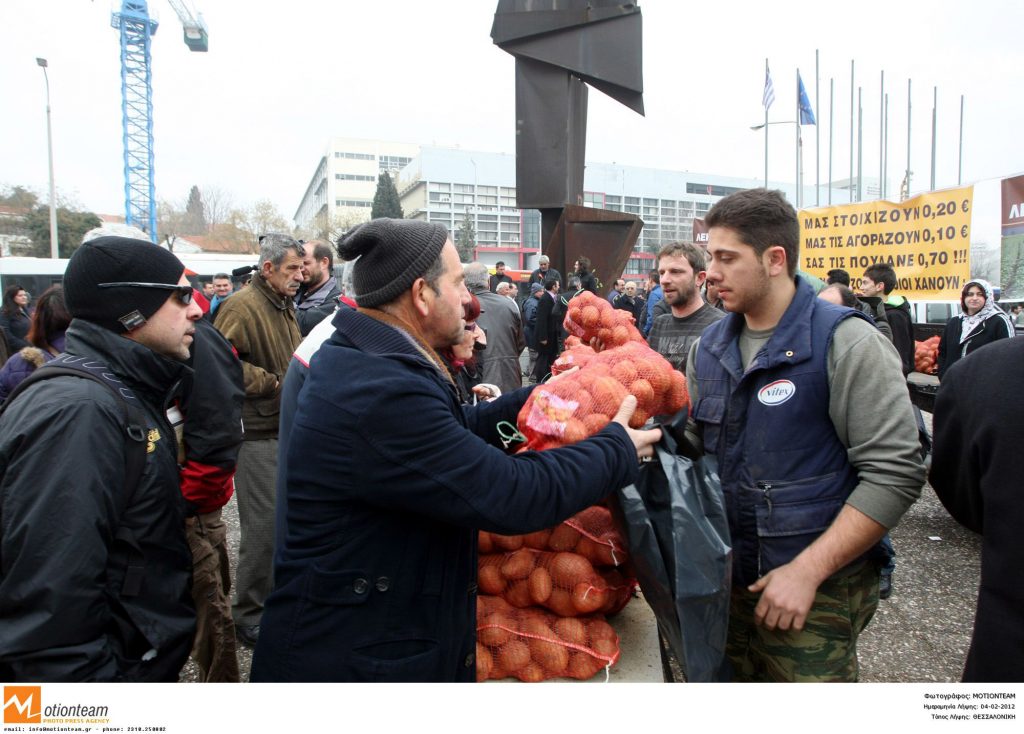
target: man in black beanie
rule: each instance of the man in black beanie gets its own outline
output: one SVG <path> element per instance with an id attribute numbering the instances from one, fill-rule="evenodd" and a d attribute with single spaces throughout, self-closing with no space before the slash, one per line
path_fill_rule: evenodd
<path id="1" fill-rule="evenodd" d="M 456 249 L 442 225 L 412 220 L 375 219 L 346 235 L 338 245 L 344 260 L 356 259 L 354 279 L 359 309 L 340 309 L 333 318 L 334 334 L 316 350 L 290 422 L 282 485 L 278 489 L 278 544 L 275 550 L 274 587 L 265 605 L 251 676 L 254 681 L 474 681 L 477 675 L 475 628 L 477 528 L 510 535 L 553 526 L 636 479 L 639 455 L 649 455 L 661 431 L 632 431 L 627 424 L 637 402 L 630 395 L 611 424 L 596 435 L 567 448 L 510 456 L 501 448 L 500 421 L 514 422 L 532 388 L 520 388 L 492 402 L 463 407 L 438 351 L 460 343 L 464 332 L 463 307 L 470 299 Z"/>
<path id="2" fill-rule="evenodd" d="M 196 322 L 202 315 L 177 257 L 147 241 L 105 236 L 82 245 L 71 257 L 64 279 L 65 302 L 73 319 L 66 333 L 66 353 L 38 370 L 40 374 L 58 364 L 93 376 L 54 376 L 31 385 L 6 405 L 0 420 L 0 514 L 4 518 L 0 540 L 0 679 L 9 681 L 175 681 L 192 645 L 195 616 L 189 588 L 192 558 L 184 534 L 185 505 L 179 487 L 178 444 L 166 411 L 184 374 Z"/>

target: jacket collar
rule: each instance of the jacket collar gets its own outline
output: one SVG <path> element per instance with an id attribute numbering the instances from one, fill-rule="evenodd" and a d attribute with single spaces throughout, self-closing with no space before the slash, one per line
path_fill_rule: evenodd
<path id="1" fill-rule="evenodd" d="M 812 286 L 801 278 L 796 278 L 796 291 L 793 298 L 776 327 L 767 344 L 751 364 L 750 370 L 773 368 L 783 364 L 795 364 L 811 359 L 812 350 L 810 322 L 812 312 L 819 302 Z M 742 374 L 743 370 L 739 364 L 738 349 L 738 340 L 746 321 L 741 313 L 731 313 L 722 320 L 725 324 L 721 337 L 708 346 L 708 351 L 736 374 Z M 732 358 L 725 358 L 727 350 L 733 351 L 730 347 L 736 348 Z"/>
<path id="2" fill-rule="evenodd" d="M 275 291 L 263 277 L 261 274 L 256 274 L 251 281 L 251 287 L 255 288 L 257 292 L 261 293 L 275 308 L 281 311 L 294 310 L 295 306 L 293 299 L 289 297 L 282 296 Z"/>
<path id="3" fill-rule="evenodd" d="M 76 356 L 91 356 L 106 364 L 117 376 L 135 392 L 152 404 L 163 408 L 176 391 L 183 377 L 191 373 L 191 369 L 182 363 L 159 354 L 136 342 L 90 322 L 74 318 L 65 334 L 66 353 Z"/>
<path id="4" fill-rule="evenodd" d="M 398 328 L 353 309 L 339 309 L 332 322 L 336 330 L 330 341 L 336 344 L 352 346 L 364 353 L 407 361 L 428 367 L 449 382 L 447 374 L 442 374 L 438 365 L 427 358 L 415 343 L 412 337 Z"/>

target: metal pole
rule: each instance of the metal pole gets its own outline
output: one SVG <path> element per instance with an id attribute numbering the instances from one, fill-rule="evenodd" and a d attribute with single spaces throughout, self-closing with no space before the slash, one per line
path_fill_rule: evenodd
<path id="1" fill-rule="evenodd" d="M 937 86 L 933 88 L 932 134 L 931 147 L 931 161 L 930 184 L 930 190 L 934 191 L 936 188 L 936 140 L 937 118 Z"/>
<path id="2" fill-rule="evenodd" d="M 797 68 L 795 88 L 797 90 L 796 99 L 795 119 L 796 133 L 796 208 L 800 210 L 802 203 L 802 192 L 800 156 L 801 152 L 800 127 L 800 110 L 799 87 L 799 70 Z"/>
<path id="3" fill-rule="evenodd" d="M 911 114 L 912 110 L 911 97 L 911 80 L 908 78 L 907 118 L 907 164 L 905 174 L 905 197 L 909 199 L 911 187 Z"/>
<path id="4" fill-rule="evenodd" d="M 857 97 L 857 105 L 858 119 L 857 126 L 858 135 L 857 142 L 857 202 L 863 201 L 863 147 L 862 143 L 863 127 L 862 89 L 858 86 Z"/>
<path id="5" fill-rule="evenodd" d="M 851 59 L 851 110 L 850 133 L 850 176 L 849 180 L 850 202 L 854 202 L 854 187 L 853 183 L 854 177 L 854 135 L 855 95 L 854 61 Z"/>
<path id="6" fill-rule="evenodd" d="M 820 122 L 815 125 L 816 152 L 815 150 L 816 172 L 815 178 L 816 188 L 815 202 L 816 206 L 820 206 L 820 136 L 819 132 Z M 815 109 L 820 116 L 819 79 L 820 74 L 819 67 L 819 49 L 815 50 Z"/>
<path id="7" fill-rule="evenodd" d="M 962 184 L 962 161 L 963 139 L 963 128 L 964 106 L 964 95 L 961 95 L 960 115 L 959 136 L 958 168 L 958 186 Z"/>
<path id="8" fill-rule="evenodd" d="M 765 170 L 765 188 L 768 189 L 768 132 L 769 128 L 768 123 L 768 105 L 765 105 L 765 146 L 764 150 Z M 765 81 L 766 79 L 766 85 L 769 77 L 769 69 L 768 58 L 766 58 L 765 66 L 766 70 Z"/>
<path id="9" fill-rule="evenodd" d="M 884 100 L 884 117 L 883 132 L 884 144 L 883 167 L 883 177 L 881 185 L 882 196 L 883 200 L 887 195 L 887 176 L 888 154 L 888 94 L 886 93 Z"/>
<path id="10" fill-rule="evenodd" d="M 829 143 L 828 166 L 828 181 L 827 202 L 831 207 L 832 201 L 832 171 L 833 149 L 833 120 L 834 98 L 834 78 L 830 78 L 830 101 L 829 124 Z"/>
<path id="11" fill-rule="evenodd" d="M 55 185 L 53 159 L 51 111 L 47 67 L 48 63 L 46 59 L 37 57 L 36 62 L 43 70 L 46 87 L 46 107 L 47 125 L 50 199 L 49 205 L 50 223 L 50 242 L 51 258 L 59 258 L 58 233 L 56 210 Z"/>
<path id="12" fill-rule="evenodd" d="M 879 199 L 884 198 L 886 169 L 886 70 L 882 70 L 881 96 L 879 100 Z"/>

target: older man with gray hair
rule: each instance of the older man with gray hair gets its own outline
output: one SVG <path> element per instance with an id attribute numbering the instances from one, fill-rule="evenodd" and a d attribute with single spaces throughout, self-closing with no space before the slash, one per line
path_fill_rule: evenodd
<path id="1" fill-rule="evenodd" d="M 477 262 L 465 266 L 465 280 L 467 289 L 478 298 L 482 311 L 477 321 L 487 334 L 487 348 L 483 352 L 483 382 L 498 386 L 503 394 L 522 387 L 522 377 L 519 357 L 526 345 L 520 311 L 513 300 L 488 290 L 488 271 L 485 265 Z"/>
<path id="2" fill-rule="evenodd" d="M 238 458 L 238 470 L 235 478 L 241 533 L 233 615 L 239 640 L 252 647 L 258 638 L 263 605 L 272 583 L 275 482 L 278 446 L 278 428 L 282 381 L 293 353 L 301 340 L 293 299 L 303 281 L 303 247 L 287 234 L 268 234 L 260 237 L 259 270 L 249 286 L 221 304 L 215 325 L 234 347 L 242 364 L 245 389 L 243 412 L 244 440 Z"/>

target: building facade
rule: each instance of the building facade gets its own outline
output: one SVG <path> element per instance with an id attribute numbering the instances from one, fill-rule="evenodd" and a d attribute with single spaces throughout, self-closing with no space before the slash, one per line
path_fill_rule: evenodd
<path id="1" fill-rule="evenodd" d="M 468 222 L 475 233 L 475 258 L 491 267 L 500 260 L 512 269 L 533 269 L 542 248 L 539 211 L 517 208 L 514 155 L 431 146 L 333 138 L 296 213 L 296 226 L 307 229 L 312 222 L 334 222 L 362 214 L 360 221 L 368 219 L 379 171 L 392 171 L 406 217 L 442 223 L 454 236 Z M 588 162 L 584 179 L 584 205 L 636 214 L 645 222 L 623 275 L 640 279 L 655 266 L 656 253 L 667 243 L 692 240 L 693 219 L 703 217 L 715 201 L 731 193 L 763 185 L 763 180 Z M 781 189 L 790 200 L 794 200 L 794 185 L 772 181 L 771 187 Z M 814 201 L 814 188 L 805 189 L 804 201 Z"/>

